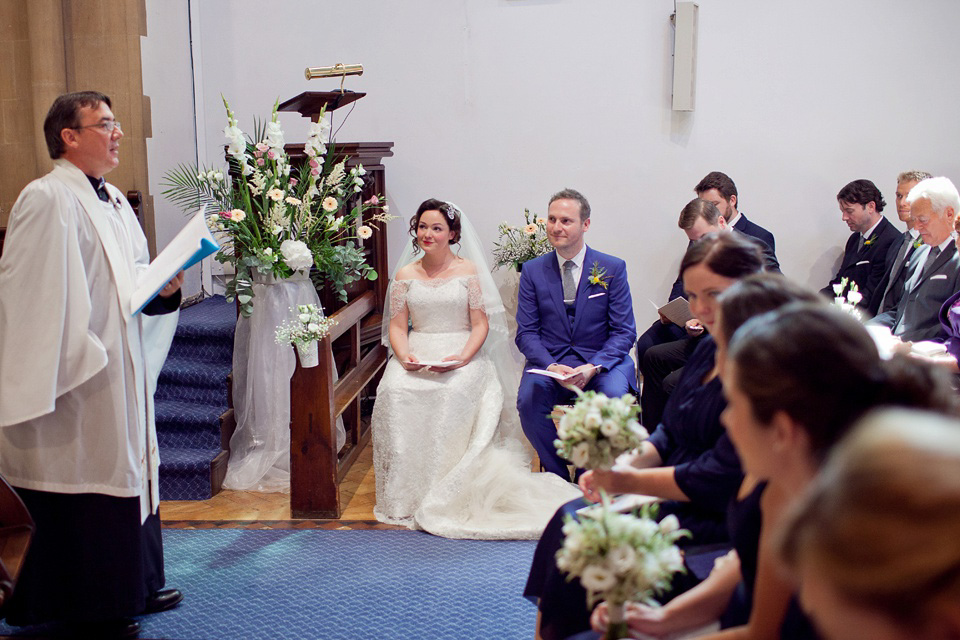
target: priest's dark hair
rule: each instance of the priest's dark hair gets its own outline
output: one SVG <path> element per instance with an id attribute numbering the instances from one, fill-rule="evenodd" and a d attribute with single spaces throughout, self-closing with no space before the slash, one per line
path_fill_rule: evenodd
<path id="1" fill-rule="evenodd" d="M 728 362 L 734 362 L 735 385 L 747 396 L 754 416 L 759 423 L 769 425 L 777 412 L 783 412 L 803 427 L 808 437 L 811 454 L 819 461 L 850 429 L 855 422 L 873 408 L 888 406 L 921 408 L 957 416 L 957 399 L 947 373 L 938 367 L 898 353 L 888 360 L 882 359 L 872 338 L 859 320 L 829 304 L 791 303 L 781 309 L 753 317 L 735 332 L 727 350 Z"/>
<path id="2" fill-rule="evenodd" d="M 724 277 L 738 279 L 762 271 L 764 267 L 763 255 L 757 245 L 738 232 L 728 231 L 721 231 L 706 234 L 689 247 L 681 263 L 680 270 L 681 279 L 686 270 L 702 263 L 712 272 Z"/>
<path id="3" fill-rule="evenodd" d="M 421 250 L 417 241 L 417 230 L 421 216 L 428 211 L 434 210 L 440 212 L 449 228 L 455 235 L 450 239 L 449 244 L 453 245 L 459 243 L 461 235 L 461 228 L 460 211 L 453 205 L 445 201 L 433 198 L 426 200 L 419 206 L 415 215 L 411 217 L 409 225 L 409 232 L 412 237 L 412 242 L 414 254 L 418 253 Z"/>
<path id="4" fill-rule="evenodd" d="M 837 195 L 837 200 L 852 204 L 857 204 L 864 206 L 871 201 L 875 203 L 876 212 L 881 212 L 886 204 L 880 191 L 872 181 L 864 179 L 859 179 L 851 182 L 844 186 Z"/>
<path id="5" fill-rule="evenodd" d="M 94 91 L 79 91 L 60 95 L 53 103 L 46 116 L 43 127 L 45 139 L 50 157 L 55 160 L 60 157 L 66 149 L 60 134 L 63 129 L 77 128 L 80 124 L 78 114 L 82 107 L 96 108 L 101 102 L 112 108 L 111 100 L 107 95 Z"/>

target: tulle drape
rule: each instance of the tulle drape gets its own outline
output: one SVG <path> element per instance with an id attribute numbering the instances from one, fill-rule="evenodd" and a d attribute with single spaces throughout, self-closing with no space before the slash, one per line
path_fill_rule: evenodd
<path id="1" fill-rule="evenodd" d="M 292 307 L 301 304 L 313 304 L 321 308 L 315 288 L 306 273 L 298 272 L 291 278 L 279 281 L 269 275 L 254 282 L 254 310 L 250 318 L 238 317 L 233 358 L 233 396 L 237 426 L 230 442 L 231 453 L 226 476 L 223 484 L 224 488 L 263 491 L 289 491 L 290 473 L 290 380 L 297 366 L 293 346 L 276 344 L 275 329 L 290 318 Z M 346 442 L 342 421 L 338 419 L 336 437 L 337 450 Z"/>

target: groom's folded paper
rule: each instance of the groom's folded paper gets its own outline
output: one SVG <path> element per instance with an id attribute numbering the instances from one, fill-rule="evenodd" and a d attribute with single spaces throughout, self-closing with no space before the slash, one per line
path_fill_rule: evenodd
<path id="1" fill-rule="evenodd" d="M 525 371 L 531 373 L 548 377 L 561 381 L 566 381 L 580 374 L 582 372 L 577 371 L 567 374 L 562 374 L 542 369 L 531 368 Z M 599 367 L 595 365 L 590 366 L 594 369 Z"/>
<path id="2" fill-rule="evenodd" d="M 213 237 L 207 226 L 203 207 L 181 230 L 167 246 L 150 264 L 138 279 L 138 285 L 131 298 L 131 315 L 136 315 L 182 270 L 186 270 L 204 258 L 219 250 L 219 245 Z"/>

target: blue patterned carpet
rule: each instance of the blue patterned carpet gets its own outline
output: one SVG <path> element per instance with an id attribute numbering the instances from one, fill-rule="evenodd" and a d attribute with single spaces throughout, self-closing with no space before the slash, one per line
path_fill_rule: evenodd
<path id="1" fill-rule="evenodd" d="M 164 530 L 167 585 L 183 590 L 186 600 L 175 610 L 140 618 L 143 638 L 209 639 L 218 638 L 350 639 L 367 638 L 402 639 L 532 639 L 537 609 L 521 596 L 535 545 L 533 541 L 454 541 L 414 531 Z M 0 635 L 10 630 L 0 623 Z"/>

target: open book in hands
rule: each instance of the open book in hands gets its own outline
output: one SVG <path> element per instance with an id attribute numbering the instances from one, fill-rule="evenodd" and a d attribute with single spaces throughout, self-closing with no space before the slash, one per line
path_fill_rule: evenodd
<path id="1" fill-rule="evenodd" d="M 542 369 L 532 368 L 525 371 L 527 372 L 552 378 L 562 382 L 570 379 L 580 374 L 582 371 L 575 371 L 568 374 L 562 374 Z M 599 368 L 597 365 L 590 365 L 590 367 L 594 369 Z"/>
<path id="2" fill-rule="evenodd" d="M 446 361 L 436 360 L 422 360 L 415 362 L 407 361 L 407 364 L 418 365 L 429 367 L 446 367 L 458 364 L 462 361 L 456 360 L 450 360 Z"/>

